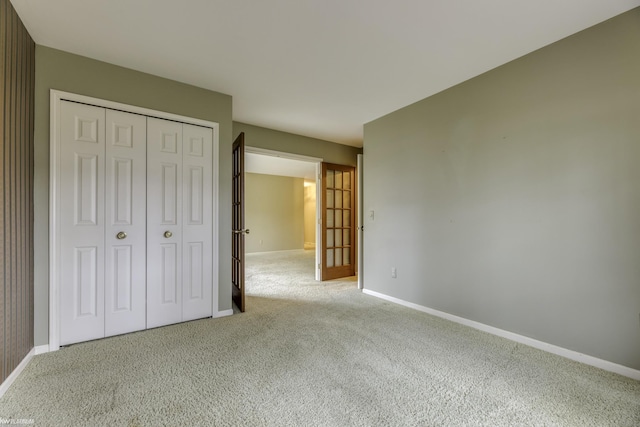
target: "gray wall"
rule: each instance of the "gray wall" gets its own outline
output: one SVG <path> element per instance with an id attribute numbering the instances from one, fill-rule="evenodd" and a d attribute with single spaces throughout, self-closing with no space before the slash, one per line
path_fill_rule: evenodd
<path id="1" fill-rule="evenodd" d="M 231 247 L 230 233 L 224 231 L 231 229 L 231 166 L 232 100 L 230 96 L 154 76 L 41 46 L 36 46 L 35 136 L 35 185 L 34 194 L 35 216 L 34 222 L 35 264 L 34 290 L 35 296 L 35 345 L 48 344 L 48 307 L 49 301 L 48 259 L 49 135 L 49 90 L 55 89 L 181 115 L 219 123 L 219 215 L 219 310 L 231 309 L 231 277 L 230 273 Z"/>
<path id="2" fill-rule="evenodd" d="M 317 206 L 316 201 L 316 184 L 309 182 L 307 186 L 304 187 L 304 245 L 305 249 L 311 249 L 315 248 L 316 242 L 316 210 Z"/>
<path id="3" fill-rule="evenodd" d="M 365 125 L 364 142 L 365 167 L 364 190 L 365 216 L 374 209 L 375 220 L 365 219 L 365 288 L 640 370 L 640 9 L 636 9 Z M 398 267 L 398 279 L 390 279 L 390 267 Z"/>
<path id="4" fill-rule="evenodd" d="M 304 239 L 304 179 L 291 177 L 245 173 L 245 225 L 252 231 L 245 237 L 245 253 L 287 250 L 303 249 Z"/>
<path id="5" fill-rule="evenodd" d="M 356 166 L 357 160 L 357 154 L 362 154 L 362 149 L 326 141 L 269 129 L 237 122 L 233 122 L 233 135 L 234 139 L 241 132 L 245 132 L 245 145 L 252 147 L 266 149 L 288 153 L 320 158 L 329 163 L 339 164 L 351 166 Z"/>

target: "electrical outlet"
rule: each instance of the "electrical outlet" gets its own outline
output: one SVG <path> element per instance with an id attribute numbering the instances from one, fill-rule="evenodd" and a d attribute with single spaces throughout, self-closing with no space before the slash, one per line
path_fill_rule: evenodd
<path id="1" fill-rule="evenodd" d="M 397 269 L 394 267 L 392 267 L 391 270 L 391 277 L 393 278 L 397 278 Z"/>
<path id="2" fill-rule="evenodd" d="M 373 222 L 375 215 L 375 214 L 373 210 L 370 210 L 369 213 L 369 217 Z"/>
<path id="3" fill-rule="evenodd" d="M 264 240 L 260 239 L 259 244 L 262 245 L 263 245 L 263 241 Z"/>

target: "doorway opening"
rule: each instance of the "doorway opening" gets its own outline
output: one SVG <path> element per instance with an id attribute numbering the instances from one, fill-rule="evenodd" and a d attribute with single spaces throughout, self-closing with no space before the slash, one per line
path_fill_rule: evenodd
<path id="1" fill-rule="evenodd" d="M 356 241 L 356 227 L 361 238 L 360 220 L 354 215 L 356 208 L 356 183 L 360 184 L 355 167 L 323 163 L 322 159 L 251 147 L 243 145 L 245 154 L 239 157 L 243 172 L 238 177 L 242 176 L 242 259 L 247 261 L 246 277 L 247 291 L 251 294 L 252 283 L 259 284 L 263 292 L 264 282 L 288 283 L 287 277 L 296 277 L 295 283 L 311 283 L 315 281 L 340 279 L 356 282 L 356 256 L 359 246 Z M 268 272 L 267 277 L 262 277 L 264 271 Z M 268 268 L 258 268 L 266 263 Z"/>
<path id="2" fill-rule="evenodd" d="M 294 251 L 304 252 L 308 261 L 308 274 L 317 281 L 321 280 L 320 260 L 320 195 L 319 174 L 321 169 L 322 159 L 250 147 L 245 147 L 245 226 L 252 231 L 245 238 L 245 255 L 279 252 Z M 283 271 L 287 269 L 286 256 L 281 267 Z"/>

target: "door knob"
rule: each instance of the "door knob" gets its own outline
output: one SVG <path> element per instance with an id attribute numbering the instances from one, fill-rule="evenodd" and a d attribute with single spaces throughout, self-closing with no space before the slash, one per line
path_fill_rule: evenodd
<path id="1" fill-rule="evenodd" d="M 120 240 L 124 239 L 128 236 L 127 235 L 125 232 L 121 231 L 116 234 L 116 238 Z"/>
<path id="2" fill-rule="evenodd" d="M 170 231 L 165 231 L 164 233 L 164 237 L 167 238 L 173 237 L 172 236 L 172 232 Z"/>
<path id="3" fill-rule="evenodd" d="M 250 234 L 250 229 L 244 229 L 240 230 L 233 230 L 233 233 L 236 234 Z"/>

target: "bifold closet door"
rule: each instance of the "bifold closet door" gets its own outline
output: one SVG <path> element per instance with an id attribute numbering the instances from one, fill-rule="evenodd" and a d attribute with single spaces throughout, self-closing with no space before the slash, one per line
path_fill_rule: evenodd
<path id="1" fill-rule="evenodd" d="M 105 336 L 110 336 L 145 329 L 146 325 L 146 116 L 111 110 L 106 110 L 106 138 L 105 223 Z"/>
<path id="2" fill-rule="evenodd" d="M 152 118 L 147 118 L 147 187 L 148 191 L 147 204 L 148 213 L 147 220 L 147 327 L 150 328 L 182 321 L 182 214 L 182 123 Z"/>
<path id="3" fill-rule="evenodd" d="M 148 184 L 147 219 L 147 328 L 155 327 L 205 317 L 212 316 L 212 227 L 213 221 L 212 198 L 212 129 L 153 118 L 147 118 L 147 180 Z"/>
<path id="4" fill-rule="evenodd" d="M 60 242 L 58 273 L 60 294 L 60 344 L 64 345 L 142 329 L 146 326 L 145 288 L 146 230 L 145 212 L 146 176 L 146 119 L 142 116 L 64 101 L 61 104 L 59 130 L 60 134 L 59 159 L 60 180 L 58 199 L 58 218 Z"/>
<path id="5" fill-rule="evenodd" d="M 60 112 L 60 131 L 59 164 L 60 176 L 58 200 L 59 206 L 58 218 L 60 242 L 58 276 L 60 287 L 60 344 L 62 345 L 104 337 L 104 229 L 105 109 L 62 101 Z"/>
<path id="6" fill-rule="evenodd" d="M 212 235 L 213 218 L 212 183 L 212 165 L 213 131 L 209 128 L 184 124 L 183 129 L 183 268 L 183 321 L 212 316 L 212 260 L 213 256 Z"/>

